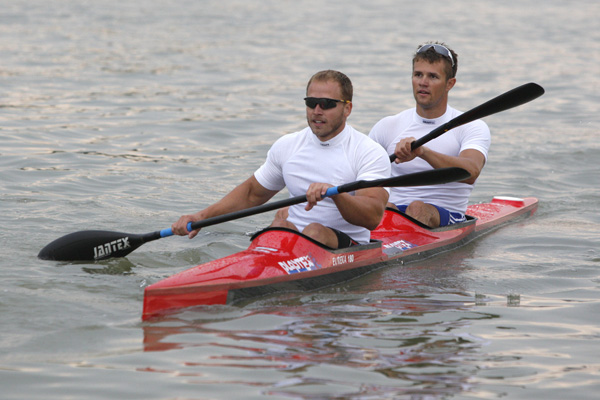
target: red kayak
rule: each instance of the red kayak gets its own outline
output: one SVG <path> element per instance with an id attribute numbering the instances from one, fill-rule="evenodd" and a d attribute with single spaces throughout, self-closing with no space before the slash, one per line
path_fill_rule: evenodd
<path id="1" fill-rule="evenodd" d="M 468 218 L 466 222 L 442 228 L 431 229 L 394 210 L 387 209 L 380 225 L 372 233 L 372 243 L 343 249 L 332 250 L 297 232 L 279 228 L 262 230 L 254 236 L 248 249 L 186 270 L 147 287 L 144 294 L 143 320 L 182 308 L 201 305 L 228 304 L 244 298 L 255 297 L 282 291 L 312 290 L 343 282 L 369 272 L 393 260 L 411 261 L 428 257 L 464 244 L 476 237 L 520 216 L 534 214 L 539 201 L 535 198 L 496 197 L 489 203 L 470 205 L 467 210 Z"/>

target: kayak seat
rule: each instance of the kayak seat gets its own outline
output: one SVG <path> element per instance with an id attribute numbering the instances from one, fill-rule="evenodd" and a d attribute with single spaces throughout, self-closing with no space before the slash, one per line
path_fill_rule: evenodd
<path id="1" fill-rule="evenodd" d="M 466 221 L 460 223 L 437 228 L 433 228 L 421 222 L 394 208 L 386 207 L 386 211 L 388 211 L 400 215 L 404 218 L 410 221 L 421 228 L 426 229 L 432 231 L 437 231 L 457 228 L 459 226 L 462 224 L 469 224 L 477 218 L 469 215 L 465 215 Z"/>
<path id="2" fill-rule="evenodd" d="M 369 244 L 360 244 L 345 248 L 341 248 L 335 249 L 322 243 L 317 241 L 310 237 L 300 232 L 296 231 L 292 229 L 280 227 L 268 227 L 263 229 L 256 232 L 251 236 L 250 241 L 254 241 L 257 237 L 267 232 L 272 231 L 288 232 L 302 237 L 307 240 L 316 245 L 329 251 L 336 252 L 343 250 L 352 248 L 356 249 L 360 248 L 361 249 L 365 248 L 365 246 L 376 247 L 382 246 L 380 240 L 371 239 Z"/>

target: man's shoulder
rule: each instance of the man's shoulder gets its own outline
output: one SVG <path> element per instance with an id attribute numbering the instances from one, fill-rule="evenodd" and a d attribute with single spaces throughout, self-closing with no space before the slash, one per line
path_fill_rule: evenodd
<path id="1" fill-rule="evenodd" d="M 349 147 L 354 149 L 353 152 L 357 155 L 368 156 L 368 158 L 372 158 L 372 157 L 385 159 L 389 164 L 389 159 L 387 154 L 384 148 L 372 138 L 358 131 L 351 127 L 351 135 L 353 144 Z"/>
<path id="2" fill-rule="evenodd" d="M 380 147 L 375 141 L 366 134 L 357 130 L 352 127 L 348 125 L 347 124 L 347 128 L 350 133 L 350 138 L 356 143 L 361 146 L 364 145 L 370 146 L 371 145 L 376 145 Z"/>
<path id="3" fill-rule="evenodd" d="M 299 131 L 288 133 L 285 134 L 279 137 L 274 143 L 274 145 L 289 144 L 292 142 L 301 141 L 307 137 L 307 133 L 310 128 L 307 127 Z"/>
<path id="4" fill-rule="evenodd" d="M 416 108 L 413 107 L 400 112 L 400 113 L 384 117 L 375 124 L 369 134 L 370 137 L 385 147 L 389 144 L 389 141 L 396 137 L 398 133 L 403 131 L 414 122 L 415 118 Z"/>
<path id="5" fill-rule="evenodd" d="M 416 108 L 414 107 L 412 108 L 406 109 L 396 114 L 390 115 L 383 118 L 379 121 L 385 121 L 389 122 L 401 120 L 408 118 L 412 118 L 416 112 Z"/>
<path id="6" fill-rule="evenodd" d="M 383 129 L 387 127 L 395 127 L 399 125 L 404 125 L 412 123 L 414 120 L 414 116 L 416 112 L 416 108 L 413 107 L 402 111 L 396 114 L 387 116 L 378 121 L 374 126 L 373 129 Z"/>

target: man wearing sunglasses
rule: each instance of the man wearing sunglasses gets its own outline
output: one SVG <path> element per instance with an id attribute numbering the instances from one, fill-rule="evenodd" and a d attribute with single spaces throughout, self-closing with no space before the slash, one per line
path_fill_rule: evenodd
<path id="1" fill-rule="evenodd" d="M 370 180 L 390 177 L 391 171 L 389 157 L 382 147 L 346 123 L 352 109 L 353 88 L 350 79 L 339 71 L 326 70 L 313 75 L 307 86 L 305 102 L 308 127 L 298 132 L 285 135 L 277 140 L 268 152 L 266 161 L 253 175 L 218 202 L 195 214 L 182 216 L 172 227 L 173 233 L 193 238 L 199 231 L 187 232 L 187 223 L 256 206 L 265 203 L 286 186 L 291 197 L 306 195 L 308 202 L 290 207 L 277 213 L 271 227 L 281 227 L 296 230 L 331 248 L 340 248 L 369 243 L 370 233 L 381 221 L 389 195 L 388 189 L 382 188 L 361 189 L 351 193 L 344 193 L 325 198 L 322 197 L 328 188 L 359 180 Z"/>
<path id="2" fill-rule="evenodd" d="M 468 200 L 474 184 L 485 164 L 491 140 L 489 128 L 483 121 L 478 120 L 450 130 L 423 146 L 411 150 L 411 143 L 462 113 L 448 105 L 448 94 L 456 83 L 457 61 L 457 54 L 442 43 L 430 43 L 418 47 L 413 59 L 412 78 L 412 87 L 416 106 L 395 115 L 384 118 L 373 127 L 369 136 L 384 147 L 391 154 L 395 154 L 397 158 L 392 166 L 392 176 L 401 175 L 431 169 L 447 167 L 459 167 L 467 170 L 472 177 L 464 181 L 439 185 L 391 189 L 389 207 L 396 208 L 410 216 L 431 227 L 444 226 L 464 221 Z"/>

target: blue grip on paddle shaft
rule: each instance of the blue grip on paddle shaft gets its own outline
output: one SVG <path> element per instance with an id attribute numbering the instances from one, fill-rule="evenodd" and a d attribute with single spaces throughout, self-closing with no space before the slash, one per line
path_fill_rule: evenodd
<path id="1" fill-rule="evenodd" d="M 174 235 L 171 228 L 167 228 L 160 231 L 160 237 L 162 238 Z M 187 226 L 188 233 L 192 231 L 192 224 L 190 221 Z"/>
<path id="2" fill-rule="evenodd" d="M 171 228 L 167 228 L 160 231 L 160 237 L 162 238 L 174 235 Z M 192 231 L 192 224 L 190 221 L 187 226 L 188 233 Z"/>
<path id="3" fill-rule="evenodd" d="M 338 187 L 332 187 L 328 189 L 327 190 L 325 194 L 325 197 L 328 197 L 339 194 Z"/>
<path id="4" fill-rule="evenodd" d="M 162 238 L 174 235 L 171 228 L 167 228 L 160 231 L 160 237 Z"/>

